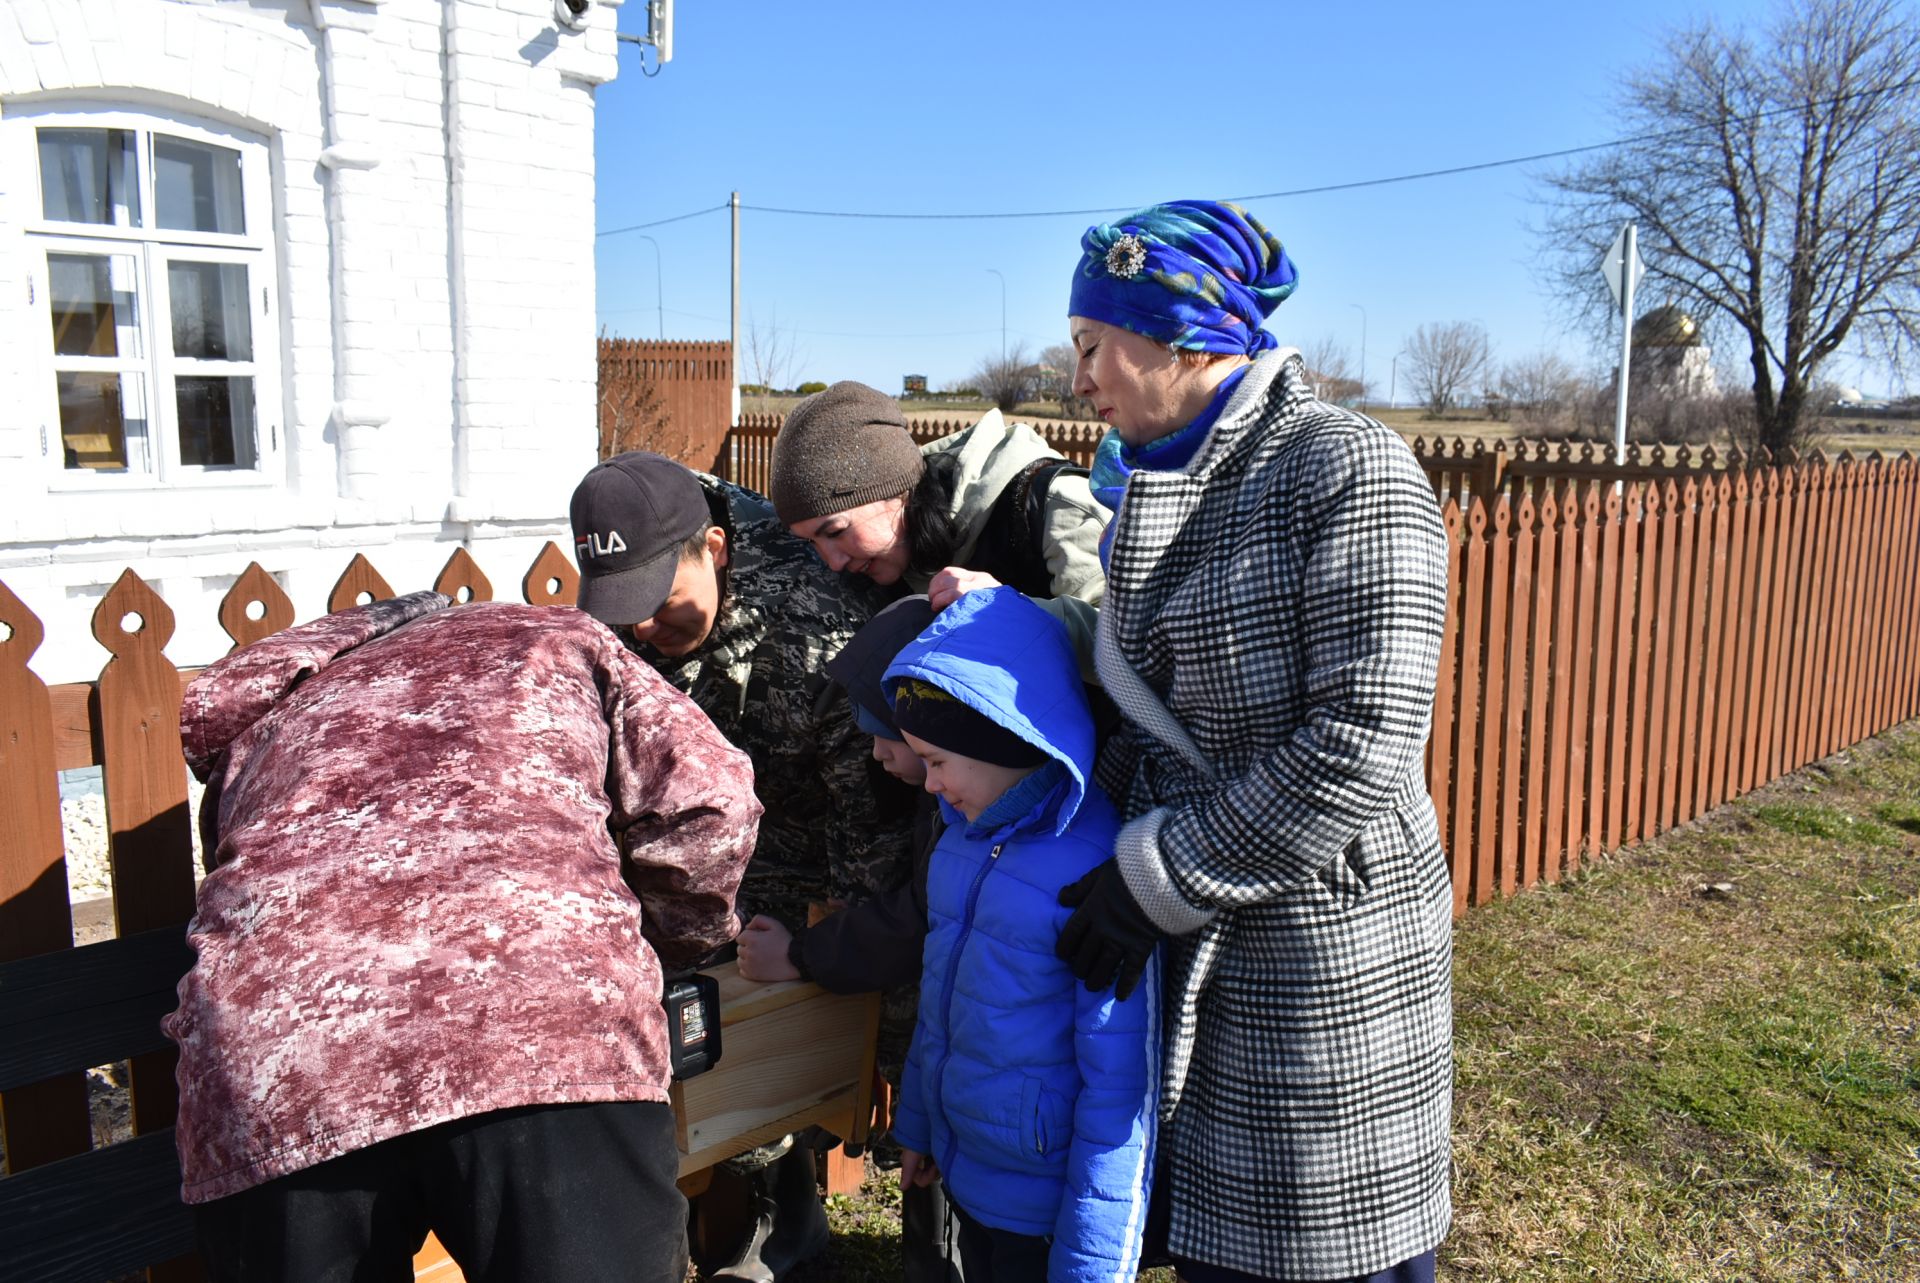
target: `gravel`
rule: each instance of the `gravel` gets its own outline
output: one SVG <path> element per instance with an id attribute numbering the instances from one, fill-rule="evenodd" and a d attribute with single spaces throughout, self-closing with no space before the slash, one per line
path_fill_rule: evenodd
<path id="1" fill-rule="evenodd" d="M 111 898 L 111 881 L 108 856 L 106 800 L 101 790 L 99 768 L 63 773 L 61 809 L 70 903 L 77 906 Z M 190 816 L 196 820 L 203 787 L 188 775 L 187 787 Z M 197 822 L 192 824 L 193 867 L 196 884 L 203 875 Z"/>

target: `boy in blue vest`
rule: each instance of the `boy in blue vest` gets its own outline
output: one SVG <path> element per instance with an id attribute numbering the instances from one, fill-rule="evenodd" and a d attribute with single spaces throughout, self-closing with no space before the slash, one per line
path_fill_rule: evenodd
<path id="1" fill-rule="evenodd" d="M 1072 648 L 1063 625 L 1009 587 L 967 593 L 896 657 L 883 678 L 904 740 L 927 764 L 926 789 L 938 797 L 948 822 L 928 871 L 928 918 L 919 1014 L 892 1130 L 903 1149 L 902 1186 L 943 1179 L 961 1222 L 960 1251 L 968 1283 L 1074 1283 L 1135 1279 L 1155 1142 L 1159 1046 L 1157 961 L 1150 961 L 1139 986 L 1089 993 L 1054 952 L 1080 880 L 1111 857 L 1118 821 L 1112 805 L 1089 780 L 1096 736 Z"/>

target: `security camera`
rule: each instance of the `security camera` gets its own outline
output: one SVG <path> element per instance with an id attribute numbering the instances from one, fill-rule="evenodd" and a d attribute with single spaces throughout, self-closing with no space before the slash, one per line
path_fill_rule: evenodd
<path id="1" fill-rule="evenodd" d="M 554 0 L 555 21 L 564 28 L 571 30 L 583 30 L 587 25 L 587 14 L 592 0 Z"/>

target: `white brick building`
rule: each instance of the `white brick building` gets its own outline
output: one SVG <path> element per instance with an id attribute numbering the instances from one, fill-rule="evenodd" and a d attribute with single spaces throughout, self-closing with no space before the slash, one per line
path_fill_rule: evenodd
<path id="1" fill-rule="evenodd" d="M 135 567 L 175 610 L 174 662 L 202 663 L 225 651 L 216 603 L 249 561 L 258 560 L 288 590 L 302 619 L 317 614 L 353 551 L 364 551 L 397 590 L 426 586 L 463 542 L 507 598 L 546 539 L 565 545 L 567 495 L 595 457 L 593 91 L 616 74 L 613 0 L 594 0 L 574 28 L 550 0 L 6 0 L 0 25 L 0 576 L 48 625 L 34 668 L 49 681 L 93 677 L 108 657 L 91 638 L 90 613 L 124 566 Z"/>

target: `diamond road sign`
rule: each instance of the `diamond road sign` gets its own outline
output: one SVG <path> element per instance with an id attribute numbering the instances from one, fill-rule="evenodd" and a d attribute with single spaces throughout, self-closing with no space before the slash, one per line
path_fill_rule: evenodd
<path id="1" fill-rule="evenodd" d="M 1645 275 L 1645 265 L 1631 236 L 1632 224 L 1623 226 L 1603 259 L 1602 270 L 1617 306 L 1623 303 L 1623 295 L 1630 292 Z M 1627 271 L 1631 271 L 1631 280 L 1624 279 Z"/>

